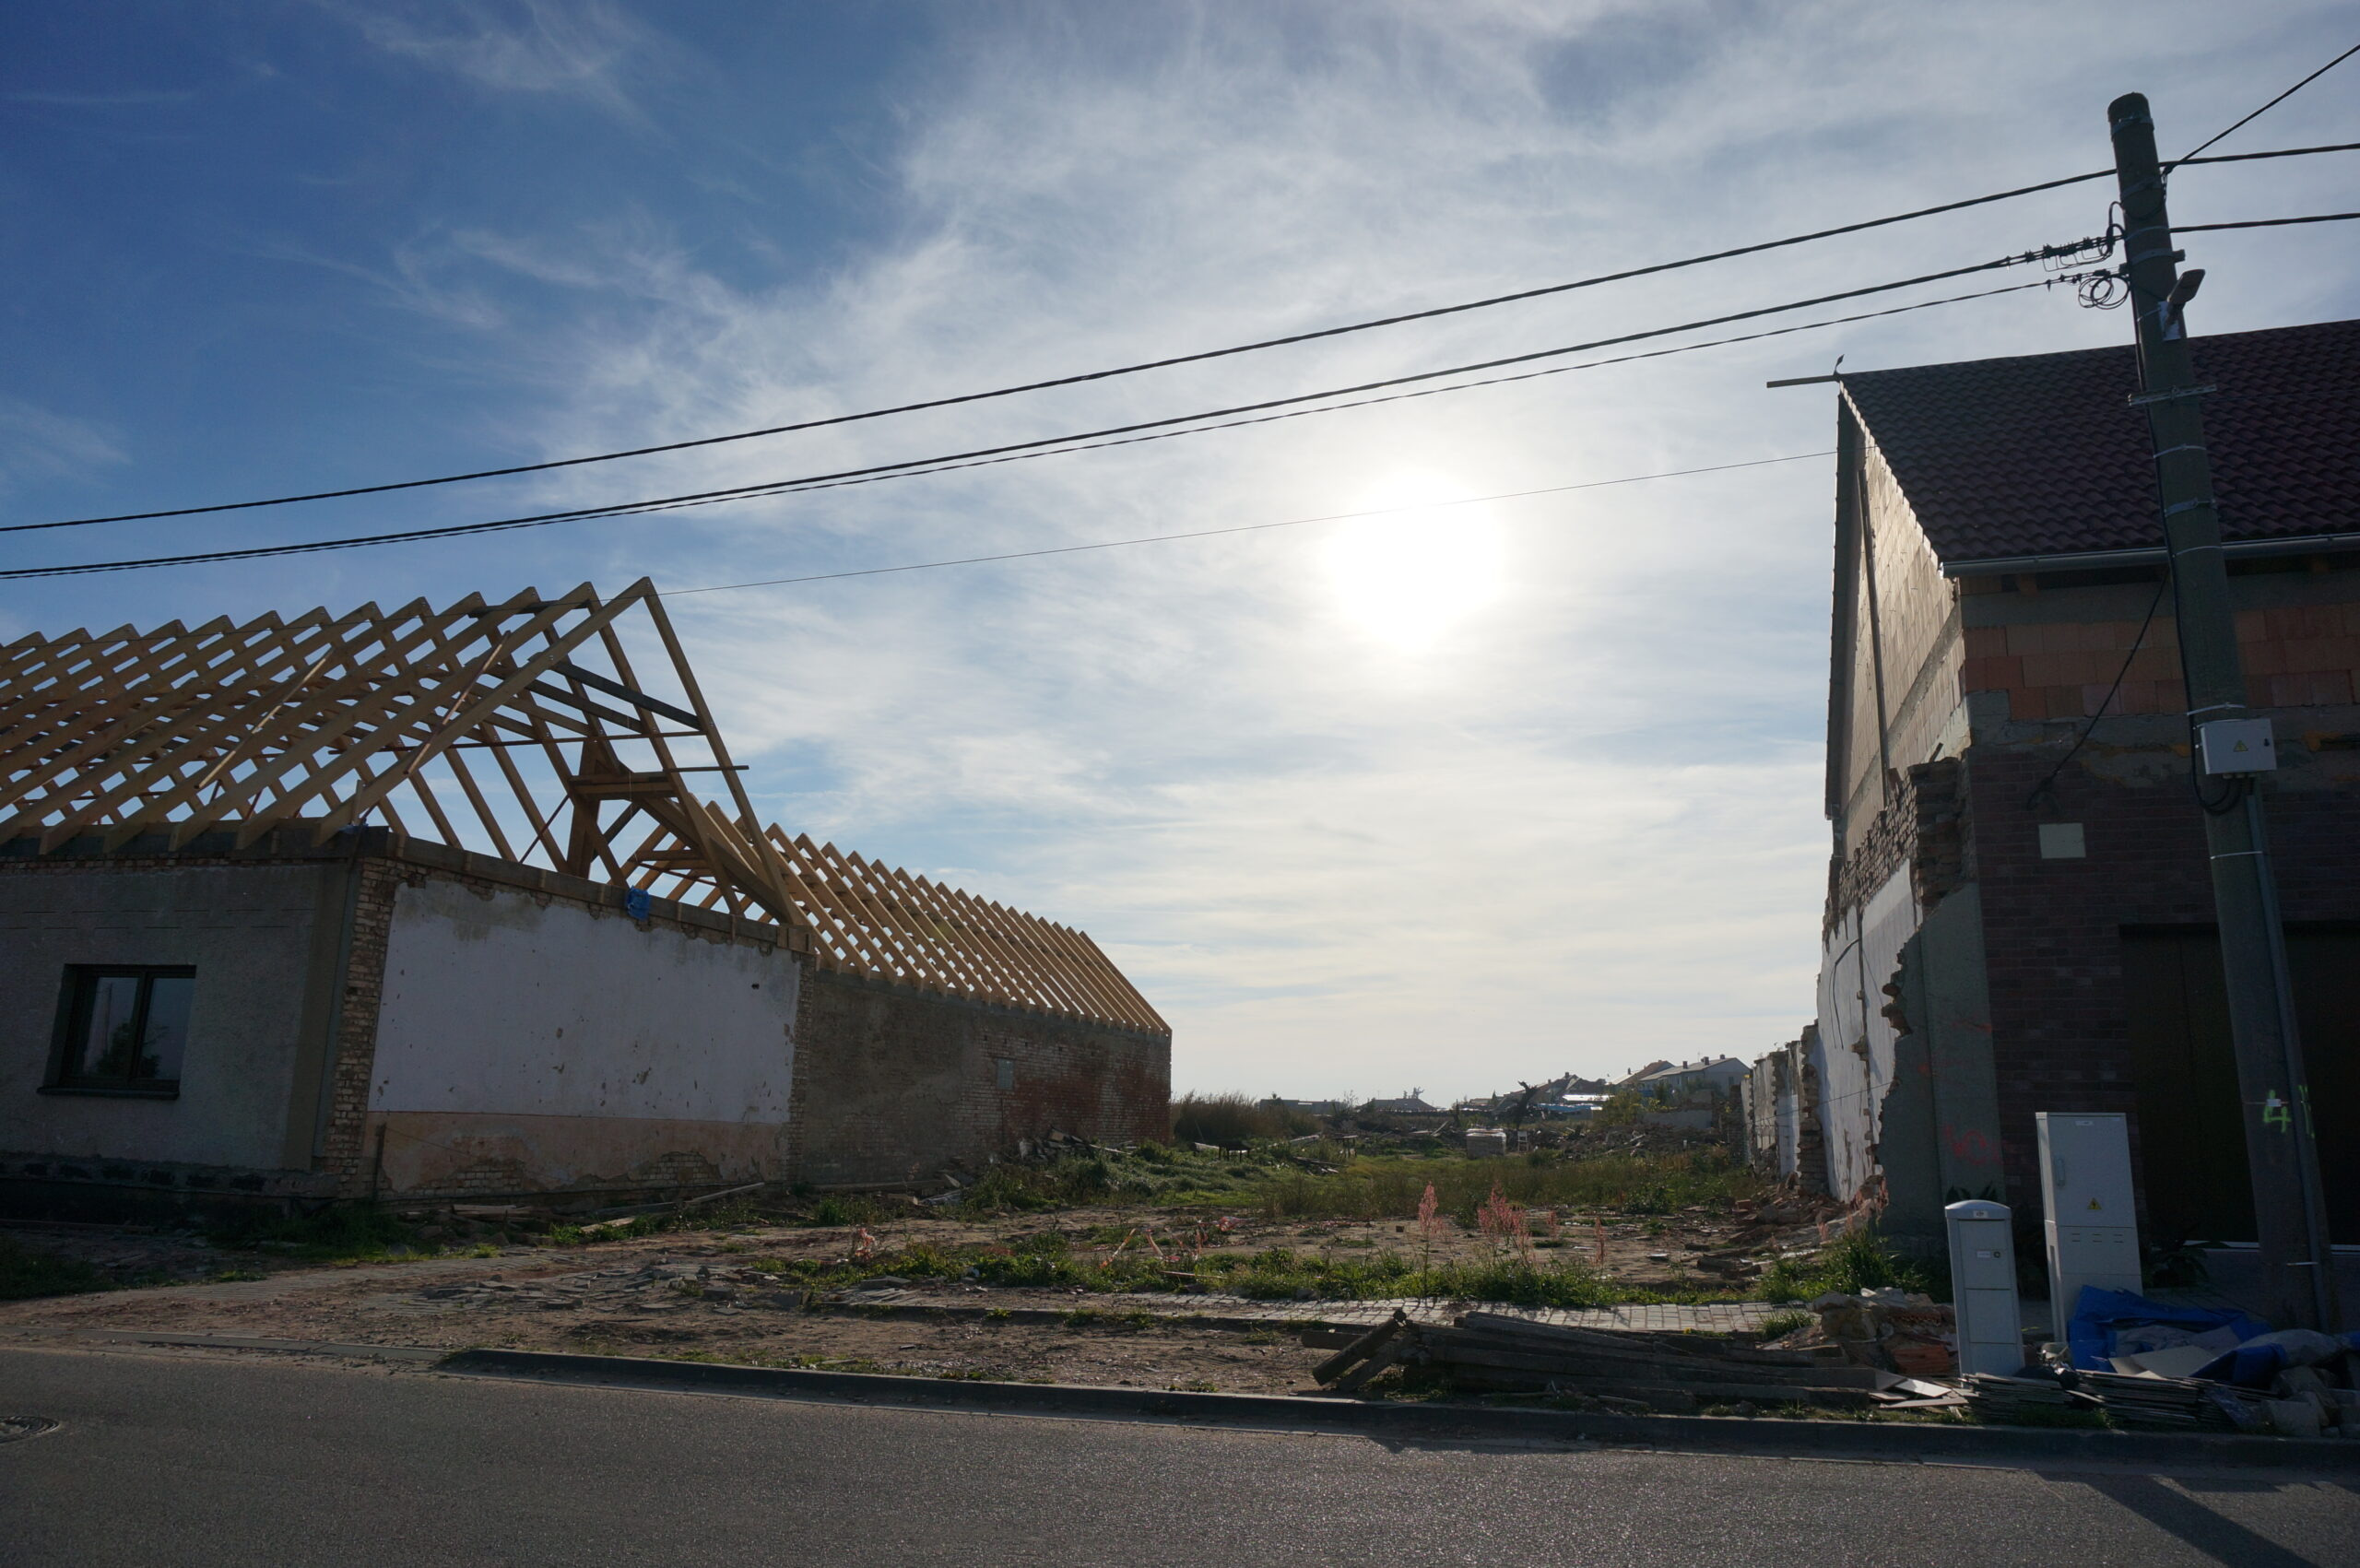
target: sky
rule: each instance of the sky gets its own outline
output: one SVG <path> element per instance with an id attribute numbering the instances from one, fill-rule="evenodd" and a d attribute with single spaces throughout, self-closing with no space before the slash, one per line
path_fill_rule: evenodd
<path id="1" fill-rule="evenodd" d="M 2206 139 L 2360 39 L 2360 6 L 1510 0 L 1099 4 L 235 0 L 201 7 L 122 1 L 0 12 L 0 523 L 36 522 L 382 482 L 740 430 L 1096 370 L 1559 283 L 2106 167 L 2107 101 L 2144 90 L 2167 156 Z M 1832 395 L 1764 380 L 2125 342 L 2129 324 L 2053 289 L 1358 410 L 809 494 L 367 550 L 0 584 L 0 636 L 654 580 L 769 819 L 1090 932 L 1173 1026 L 1174 1090 L 1454 1096 L 1778 1044 L 1809 1017 L 1829 844 L 1820 792 L 1831 577 Z M 1193 412 L 1599 339 L 1914 276 L 2101 232 L 2104 182 L 1733 262 L 1042 394 L 533 476 L 287 508 L 5 536 L 6 564 L 92 561 L 452 524 L 850 468 Z M 2327 226 L 2189 237 L 2200 334 L 2360 315 L 2360 252 Z M 2356 165 L 2335 155 L 2182 171 L 2172 193 L 2182 223 L 2349 210 Z M 2360 140 L 2356 60 L 2236 134 L 2221 152 Z M 705 593 L 682 590 L 1369 512 L 1381 515 L 977 565 Z M 1784 325 L 2031 278 L 2029 269 L 1774 318 Z"/>

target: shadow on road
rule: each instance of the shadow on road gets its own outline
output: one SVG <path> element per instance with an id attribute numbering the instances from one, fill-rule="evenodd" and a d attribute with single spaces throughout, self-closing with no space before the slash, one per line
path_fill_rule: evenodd
<path id="1" fill-rule="evenodd" d="M 2281 1546 L 2212 1508 L 2195 1497 L 2150 1476 L 2083 1476 L 2075 1480 L 2217 1562 L 2236 1568 L 2327 1568 L 2320 1559 L 2304 1556 Z M 2204 1491 L 2247 1492 L 2281 1491 L 2279 1483 L 2245 1481 L 2212 1481 L 2201 1486 Z"/>

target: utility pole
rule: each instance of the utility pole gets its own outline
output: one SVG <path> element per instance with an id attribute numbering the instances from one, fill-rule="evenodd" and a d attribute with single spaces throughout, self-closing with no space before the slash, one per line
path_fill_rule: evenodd
<path id="1" fill-rule="evenodd" d="M 2249 715 L 2199 400 L 2212 388 L 2198 385 L 2182 317 L 2203 273 L 2179 274 L 2148 101 L 2134 92 L 2107 108 L 2122 208 L 2124 270 L 2135 321 L 2141 390 L 2132 399 L 2149 419 L 2186 685 L 2198 794 L 2202 805 L 2264 1283 L 2275 1325 L 2332 1331 L 2337 1327 L 2334 1277 L 2319 1164 L 2257 774 L 2276 761 L 2268 719 Z"/>

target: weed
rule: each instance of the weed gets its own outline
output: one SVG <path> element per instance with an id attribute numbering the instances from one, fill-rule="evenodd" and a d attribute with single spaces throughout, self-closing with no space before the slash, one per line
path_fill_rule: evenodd
<path id="1" fill-rule="evenodd" d="M 237 1250 L 268 1250 L 298 1260 L 319 1263 L 384 1262 L 441 1253 L 440 1246 L 421 1240 L 415 1230 L 382 1209 L 360 1205 L 340 1205 L 309 1215 L 244 1214 L 217 1224 L 206 1236 L 217 1246 Z"/>
<path id="2" fill-rule="evenodd" d="M 1779 1303 L 1807 1301 L 1830 1291 L 1851 1295 L 1864 1290 L 1896 1288 L 1945 1299 L 1949 1295 L 1947 1270 L 1894 1254 L 1873 1228 L 1864 1228 L 1843 1234 L 1811 1260 L 1779 1258 L 1760 1277 L 1760 1299 Z"/>
<path id="3" fill-rule="evenodd" d="M 1816 1321 L 1815 1315 L 1808 1312 L 1794 1310 L 1771 1314 L 1764 1320 L 1759 1331 L 1765 1339 L 1781 1338 L 1799 1329 L 1808 1326 Z"/>
<path id="4" fill-rule="evenodd" d="M 0 1236 L 0 1300 L 18 1300 L 104 1291 L 114 1287 L 100 1269 L 86 1262 L 27 1249 L 9 1237 Z"/>
<path id="5" fill-rule="evenodd" d="M 207 1276 L 206 1283 L 247 1282 L 263 1280 L 268 1278 L 266 1274 L 258 1270 L 236 1267 L 226 1267 L 213 1272 Z"/>
<path id="6" fill-rule="evenodd" d="M 1284 1342 L 1284 1337 L 1274 1329 L 1259 1328 L 1247 1332 L 1244 1337 L 1244 1343 L 1260 1346 L 1275 1345 Z"/>
<path id="7" fill-rule="evenodd" d="M 1202 1143 L 1235 1147 L 1257 1141 L 1309 1136 L 1321 1130 L 1316 1118 L 1277 1099 L 1257 1102 L 1239 1092 L 1200 1095 L 1190 1091 L 1171 1104 L 1174 1138 L 1187 1143 Z"/>
<path id="8" fill-rule="evenodd" d="M 490 1243 L 482 1243 L 471 1249 L 467 1256 L 477 1258 L 490 1258 L 500 1256 L 499 1246 Z"/>
<path id="9" fill-rule="evenodd" d="M 863 1197 L 831 1196 L 820 1199 L 811 1211 L 810 1223 L 821 1227 L 853 1227 L 880 1222 L 885 1217 L 885 1210 L 876 1201 Z"/>

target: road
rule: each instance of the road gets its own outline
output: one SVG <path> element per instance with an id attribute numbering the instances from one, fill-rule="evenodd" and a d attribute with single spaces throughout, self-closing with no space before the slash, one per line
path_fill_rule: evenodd
<path id="1" fill-rule="evenodd" d="M 2212 1481 L 1918 1466 L 1502 1448 L 908 1410 L 478 1381 L 433 1373 L 148 1354 L 0 1349 L 0 1414 L 55 1418 L 56 1431 L 0 1445 L 0 1562 L 10 1565 L 625 1564 L 1221 1564 L 1739 1565 L 2215 1564 L 2267 1568 L 2353 1563 L 2360 1533 L 2360 1490 L 2319 1481 Z"/>

